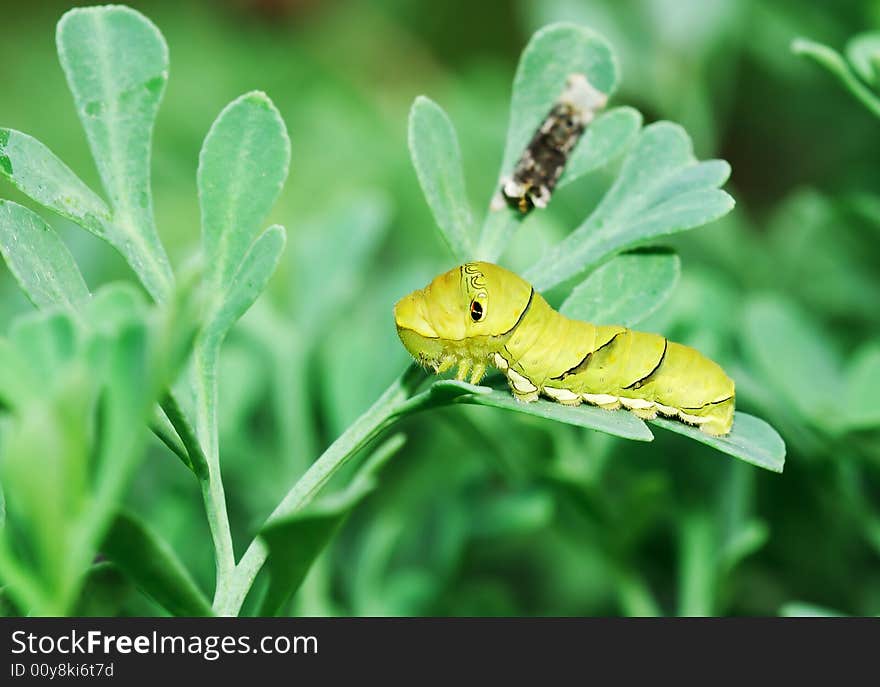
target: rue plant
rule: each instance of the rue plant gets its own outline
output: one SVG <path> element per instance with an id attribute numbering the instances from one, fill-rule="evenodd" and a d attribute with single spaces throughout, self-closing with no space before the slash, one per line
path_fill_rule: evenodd
<path id="1" fill-rule="evenodd" d="M 738 412 L 732 435 L 716 439 L 679 423 L 659 419 L 647 424 L 628 413 L 546 403 L 518 404 L 496 380 L 483 387 L 428 377 L 417 367 L 406 368 L 379 399 L 313 462 L 305 455 L 291 459 L 307 466 L 237 560 L 235 555 L 221 471 L 218 366 L 225 335 L 263 292 L 285 247 L 285 228 L 263 225 L 287 178 L 291 148 L 283 118 L 266 94 L 252 91 L 232 101 L 217 117 L 203 143 L 196 172 L 203 233 L 199 265 L 173 270 L 154 222 L 150 159 L 153 125 L 168 77 L 168 51 L 161 33 L 147 18 L 127 7 L 111 6 L 71 10 L 58 22 L 58 54 L 102 182 L 103 196 L 94 191 L 42 143 L 23 132 L 0 128 L 0 173 L 30 199 L 108 242 L 125 258 L 149 298 L 129 284 L 110 284 L 91 290 L 62 240 L 39 215 L 11 201 L 0 201 L 0 249 L 10 270 L 39 312 L 20 318 L 1 342 L 0 405 L 2 420 L 0 575 L 17 610 L 27 614 L 63 614 L 71 610 L 88 575 L 109 561 L 169 613 L 180 615 L 240 614 L 246 601 L 260 614 L 280 613 L 346 514 L 378 484 L 379 470 L 404 442 L 398 433 L 374 445 L 399 419 L 420 411 L 460 404 L 489 406 L 580 426 L 635 441 L 652 441 L 652 427 L 674 431 L 766 469 L 782 471 L 785 447 L 773 428 L 755 417 Z M 639 112 L 618 106 L 598 117 L 575 150 L 558 187 L 601 168 L 619 165 L 613 185 L 584 220 L 523 275 L 574 317 L 632 325 L 660 307 L 679 278 L 679 259 L 671 250 L 634 250 L 669 234 L 701 226 L 730 212 L 734 200 L 721 188 L 731 171 L 723 160 L 696 161 L 687 132 L 672 122 L 643 125 Z M 487 212 L 481 223 L 469 204 L 455 128 L 439 105 L 421 96 L 410 111 L 410 152 L 424 195 L 454 260 L 499 259 L 521 223 L 514 211 Z M 199 484 L 212 539 L 216 572 L 213 599 L 206 597 L 169 545 L 148 525 L 122 508 L 123 496 L 144 450 L 147 426 L 177 456 Z M 570 73 L 585 73 L 594 85 L 612 96 L 620 79 L 612 49 L 602 37 L 582 27 L 559 24 L 538 31 L 523 52 L 513 85 L 510 121 L 499 178 L 508 173 Z M 372 452 L 337 490 L 324 489 L 333 476 L 368 447 Z M 339 278 L 366 250 L 339 245 Z M 347 224 L 368 234 L 375 223 L 354 215 Z M 318 315 L 303 307 L 303 329 Z M 377 212 L 375 203 L 365 202 L 362 215 Z M 254 586 L 261 570 L 268 583 Z"/>

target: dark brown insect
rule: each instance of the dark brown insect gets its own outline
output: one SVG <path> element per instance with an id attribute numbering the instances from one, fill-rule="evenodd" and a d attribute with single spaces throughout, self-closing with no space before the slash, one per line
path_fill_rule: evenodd
<path id="1" fill-rule="evenodd" d="M 583 74 L 572 74 L 567 80 L 565 89 L 535 133 L 516 166 L 511 177 L 503 179 L 499 197 L 493 204 L 494 208 L 502 207 L 505 202 L 525 215 L 535 207 L 545 208 L 574 148 L 587 126 L 593 119 L 597 111 L 603 108 L 607 102 L 607 96 L 593 87 Z"/>

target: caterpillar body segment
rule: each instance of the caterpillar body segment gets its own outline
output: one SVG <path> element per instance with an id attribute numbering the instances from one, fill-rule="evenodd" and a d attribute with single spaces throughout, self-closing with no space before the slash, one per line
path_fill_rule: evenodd
<path id="1" fill-rule="evenodd" d="M 625 408 L 645 420 L 661 415 L 699 426 L 702 431 L 714 436 L 727 434 L 732 426 L 735 401 L 734 384 L 721 367 L 692 348 L 668 340 L 661 335 L 639 332 L 615 325 L 599 325 L 570 319 L 556 312 L 525 280 L 492 263 L 478 262 L 465 264 L 437 277 L 428 286 L 403 298 L 395 307 L 395 319 L 400 340 L 415 359 L 438 373 L 457 367 L 457 377 L 477 384 L 490 364 L 505 374 L 514 397 L 527 403 L 541 396 L 566 405 L 592 404 L 608 409 Z"/>

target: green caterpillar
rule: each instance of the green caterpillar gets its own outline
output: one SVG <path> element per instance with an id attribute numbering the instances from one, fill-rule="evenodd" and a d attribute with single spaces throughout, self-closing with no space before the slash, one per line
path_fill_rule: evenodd
<path id="1" fill-rule="evenodd" d="M 457 366 L 457 379 L 477 384 L 490 364 L 505 373 L 514 396 L 522 402 L 535 401 L 540 395 L 569 406 L 585 402 L 608 409 L 626 408 L 643 419 L 653 419 L 657 414 L 682 420 L 715 437 L 731 432 L 735 404 L 734 383 L 718 365 L 692 348 L 669 341 L 661 335 L 638 332 L 616 325 L 596 325 L 567 318 L 557 312 L 523 279 L 495 264 L 472 261 L 436 277 L 429 285 L 402 298 L 393 308 L 397 330 L 403 345 L 418 362 L 439 374 Z"/>

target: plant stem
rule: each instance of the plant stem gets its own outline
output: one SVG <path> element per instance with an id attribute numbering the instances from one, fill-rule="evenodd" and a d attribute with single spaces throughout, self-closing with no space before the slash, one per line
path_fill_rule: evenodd
<path id="1" fill-rule="evenodd" d="M 844 58 L 834 50 L 822 44 L 803 38 L 797 38 L 792 43 L 792 49 L 795 54 L 808 56 L 823 66 L 836 76 L 851 93 L 876 116 L 880 116 L 880 100 L 874 92 L 856 76 Z"/>
<path id="2" fill-rule="evenodd" d="M 423 377 L 418 367 L 412 365 L 381 395 L 379 399 L 336 440 L 326 450 L 294 485 L 268 518 L 266 524 L 270 523 L 295 513 L 311 501 L 317 493 L 343 465 L 347 463 L 358 451 L 392 424 L 401 415 L 415 408 L 408 402 Z M 237 615 L 256 577 L 267 558 L 268 550 L 260 538 L 256 537 L 249 546 L 234 572 L 225 596 L 215 596 L 214 609 L 218 615 Z"/>
<path id="3" fill-rule="evenodd" d="M 149 426 L 154 435 L 184 463 L 187 467 L 191 469 L 190 459 L 188 454 L 178 435 L 168 423 L 167 417 L 163 415 L 157 410 L 154 417 Z"/>
<path id="4" fill-rule="evenodd" d="M 716 571 L 716 559 L 713 548 L 713 539 L 712 522 L 704 512 L 689 513 L 685 516 L 681 525 L 679 550 L 678 615 L 688 617 L 708 617 L 713 615 Z"/>
<path id="5" fill-rule="evenodd" d="M 638 573 L 627 574 L 625 570 L 619 569 L 618 574 L 617 592 L 621 611 L 628 617 L 662 617 L 662 612 L 645 580 Z"/>
<path id="6" fill-rule="evenodd" d="M 178 450 L 168 444 L 162 436 L 153 428 L 154 433 L 185 461 L 200 480 L 206 479 L 208 475 L 207 459 L 200 443 L 188 419 L 179 404 L 173 393 L 169 393 L 163 400 L 160 406 L 177 435 L 171 439 L 181 444 L 185 452 L 182 456 Z"/>
<path id="7" fill-rule="evenodd" d="M 193 357 L 194 383 L 196 393 L 198 445 L 204 450 L 207 472 L 200 476 L 203 500 L 214 546 L 216 570 L 215 601 L 226 596 L 226 588 L 235 569 L 234 552 L 220 467 L 218 432 L 216 412 L 218 394 L 216 372 L 219 355 L 219 345 L 203 341 L 196 344 Z"/>

